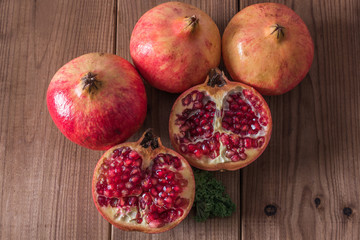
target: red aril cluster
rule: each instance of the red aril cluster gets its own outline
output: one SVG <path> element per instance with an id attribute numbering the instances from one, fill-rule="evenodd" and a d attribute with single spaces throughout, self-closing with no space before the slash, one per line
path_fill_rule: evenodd
<path id="1" fill-rule="evenodd" d="M 169 126 L 170 138 L 175 149 L 189 160 L 192 165 L 208 170 L 215 170 L 224 169 L 235 170 L 248 164 L 257 158 L 264 150 L 270 138 L 271 130 L 271 116 L 270 111 L 266 103 L 259 93 L 252 88 L 243 84 L 227 81 L 223 75 L 218 71 L 213 70 L 210 76 L 204 84 L 196 86 L 183 93 L 178 99 L 174 105 L 171 113 Z"/>
<path id="2" fill-rule="evenodd" d="M 128 229 L 149 232 L 159 232 L 164 231 L 175 226 L 186 216 L 192 205 L 194 194 L 194 181 L 191 168 L 183 158 L 174 152 L 161 146 L 160 142 L 152 143 L 147 147 L 146 141 L 159 141 L 152 139 L 144 141 L 146 135 L 137 143 L 128 143 L 117 146 L 109 150 L 100 160 L 95 170 L 93 182 L 93 194 L 95 203 L 101 214 L 112 224 L 122 229 Z"/>

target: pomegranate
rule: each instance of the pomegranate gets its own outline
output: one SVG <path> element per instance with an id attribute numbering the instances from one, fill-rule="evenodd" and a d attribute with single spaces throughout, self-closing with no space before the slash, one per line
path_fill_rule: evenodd
<path id="1" fill-rule="evenodd" d="M 188 214 L 193 204 L 195 193 L 195 185 L 193 173 L 191 168 L 187 161 L 180 155 L 174 151 L 163 146 L 158 138 L 154 136 L 151 130 L 147 130 L 138 142 L 126 143 L 115 146 L 110 149 L 102 156 L 97 165 L 94 173 L 92 191 L 94 201 L 98 210 L 105 219 L 115 226 L 123 230 L 140 231 L 150 233 L 156 233 L 168 230 L 179 224 Z"/>
<path id="2" fill-rule="evenodd" d="M 144 86 L 140 76 L 132 65 L 124 59 L 116 55 L 100 53 L 88 53 L 72 60 L 59 69 L 51 81 L 47 93 L 47 105 L 51 116 L 56 125 L 65 136 L 72 141 L 82 146 L 96 150 L 105 150 L 128 139 L 131 135 L 137 131 L 144 121 L 146 114 L 147 100 Z"/>
<path id="3" fill-rule="evenodd" d="M 178 2 L 169 2 L 159 5 L 145 13 L 139 20 L 133 30 L 130 42 L 130 53 L 136 67 L 144 78 L 154 87 L 167 92 L 176 93 L 182 92 L 191 87 L 202 82 L 210 69 L 218 66 L 220 62 L 221 52 L 221 40 L 219 31 L 213 20 L 205 13 L 199 9 L 191 5 Z"/>
<path id="4" fill-rule="evenodd" d="M 189 89 L 179 96 L 172 108 L 169 123 L 169 133 L 172 144 L 176 150 L 188 160 L 191 165 L 206 170 L 235 170 L 244 167 L 259 157 L 266 147 L 270 139 L 272 127 L 272 120 L 270 111 L 268 105 L 259 93 L 251 87 L 241 83 L 228 81 L 224 74 L 217 69 L 212 69 L 204 84 L 198 85 Z"/>
<path id="5" fill-rule="evenodd" d="M 313 60 L 314 52 L 314 47 L 312 39 L 308 30 L 305 24 L 299 16 L 292 10 L 284 5 L 276 3 L 261 3 L 252 5 L 243 9 L 233 17 L 225 29 L 222 40 L 222 52 L 225 65 L 231 76 L 234 80 L 242 82 L 252 86 L 258 90 L 261 94 L 268 95 L 277 95 L 282 94 L 292 89 L 301 82 L 308 72 Z"/>

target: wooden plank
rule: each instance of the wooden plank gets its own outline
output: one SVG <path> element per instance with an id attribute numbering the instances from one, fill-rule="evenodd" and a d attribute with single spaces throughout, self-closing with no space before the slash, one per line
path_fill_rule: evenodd
<path id="1" fill-rule="evenodd" d="M 91 181 L 93 169 L 101 153 L 84 149 L 70 142 L 56 128 L 47 110 L 46 101 L 46 91 L 51 78 L 58 68 L 71 59 L 86 52 L 99 51 L 114 52 L 114 1 L 58 0 L 49 1 L 43 0 L 31 1 L 9 0 L 0 2 L 0 161 L 0 239 L 109 239 L 110 225 L 98 214 L 91 197 Z"/>
<path id="2" fill-rule="evenodd" d="M 315 58 L 309 74 L 299 86 L 285 95 L 267 98 L 272 112 L 274 125 L 272 139 L 268 148 L 260 159 L 243 170 L 242 209 L 242 239 L 360 239 L 358 212 L 360 199 L 359 187 L 360 183 L 359 173 L 360 169 L 359 159 L 360 155 L 359 144 L 359 118 L 360 114 L 359 105 L 360 49 L 358 44 L 360 28 L 358 15 L 359 1 L 352 0 L 338 1 L 305 1 L 296 0 L 284 2 L 301 16 L 308 26 L 315 43 Z M 267 216 L 264 210 L 267 205 L 277 206 L 277 213 L 272 216 Z M 259 1 L 241 1 L 240 9 Z M 347 216 L 343 213 L 351 213 L 347 207 L 352 209 L 352 214 Z"/>
<path id="3" fill-rule="evenodd" d="M 112 239 L 177 239 L 219 239 L 238 239 L 240 235 L 239 228 L 240 230 L 240 173 L 238 172 L 220 173 L 215 174 L 227 187 L 227 191 L 238 207 L 236 213 L 231 218 L 223 219 L 213 219 L 209 220 L 205 223 L 198 223 L 193 220 L 194 213 L 190 213 L 188 217 L 177 227 L 167 232 L 155 235 L 151 235 L 133 232 L 125 232 L 113 227 Z M 127 0 L 118 2 L 117 50 L 117 54 L 131 61 L 129 50 L 129 42 L 132 30 L 138 20 L 146 11 L 159 4 L 167 1 L 153 1 Z M 149 104 L 149 108 L 147 117 L 143 127 L 131 140 L 135 140 L 140 136 L 141 132 L 150 127 L 154 128 L 157 133 L 161 138 L 165 146 L 171 147 L 168 132 L 168 119 L 171 108 L 178 95 L 166 93 L 155 89 L 147 85 L 147 92 Z M 217 24 L 222 34 L 227 23 L 233 15 L 237 12 L 238 8 L 237 1 L 232 0 L 228 0 L 220 2 L 215 0 L 208 1 L 204 0 L 200 1 L 183 1 L 198 7 L 210 15 Z"/>

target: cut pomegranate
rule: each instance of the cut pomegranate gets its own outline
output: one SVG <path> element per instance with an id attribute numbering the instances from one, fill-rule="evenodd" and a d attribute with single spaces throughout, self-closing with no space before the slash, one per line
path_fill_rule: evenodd
<path id="1" fill-rule="evenodd" d="M 176 101 L 172 109 L 169 122 L 169 130 L 171 142 L 175 149 L 189 161 L 192 166 L 207 170 L 219 170 L 223 169 L 234 170 L 244 167 L 259 157 L 266 147 L 270 139 L 272 127 L 272 123 L 271 114 L 268 105 L 259 93 L 251 87 L 240 83 L 228 81 L 224 75 L 217 69 L 212 69 L 207 79 L 204 84 L 198 85 L 184 92 Z"/>
<path id="2" fill-rule="evenodd" d="M 112 224 L 117 227 L 124 230 L 133 230 L 151 233 L 163 232 L 174 227 L 184 219 L 192 207 L 195 193 L 195 187 L 194 178 L 191 167 L 183 157 L 177 153 L 167 148 L 163 147 L 159 139 L 149 130 L 142 137 L 138 142 L 121 144 L 110 149 L 105 153 L 99 161 L 95 169 L 93 180 L 93 196 L 96 207 L 104 218 Z"/>

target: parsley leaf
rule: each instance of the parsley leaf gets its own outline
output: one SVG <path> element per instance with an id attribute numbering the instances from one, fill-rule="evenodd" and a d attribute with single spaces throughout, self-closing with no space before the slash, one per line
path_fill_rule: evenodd
<path id="1" fill-rule="evenodd" d="M 203 222 L 207 219 L 213 217 L 226 217 L 230 216 L 236 210 L 236 206 L 232 201 L 229 196 L 225 191 L 225 188 L 221 182 L 220 182 L 209 172 L 193 168 L 195 178 L 196 190 L 194 204 L 196 210 L 196 214 L 195 219 L 199 222 Z"/>

